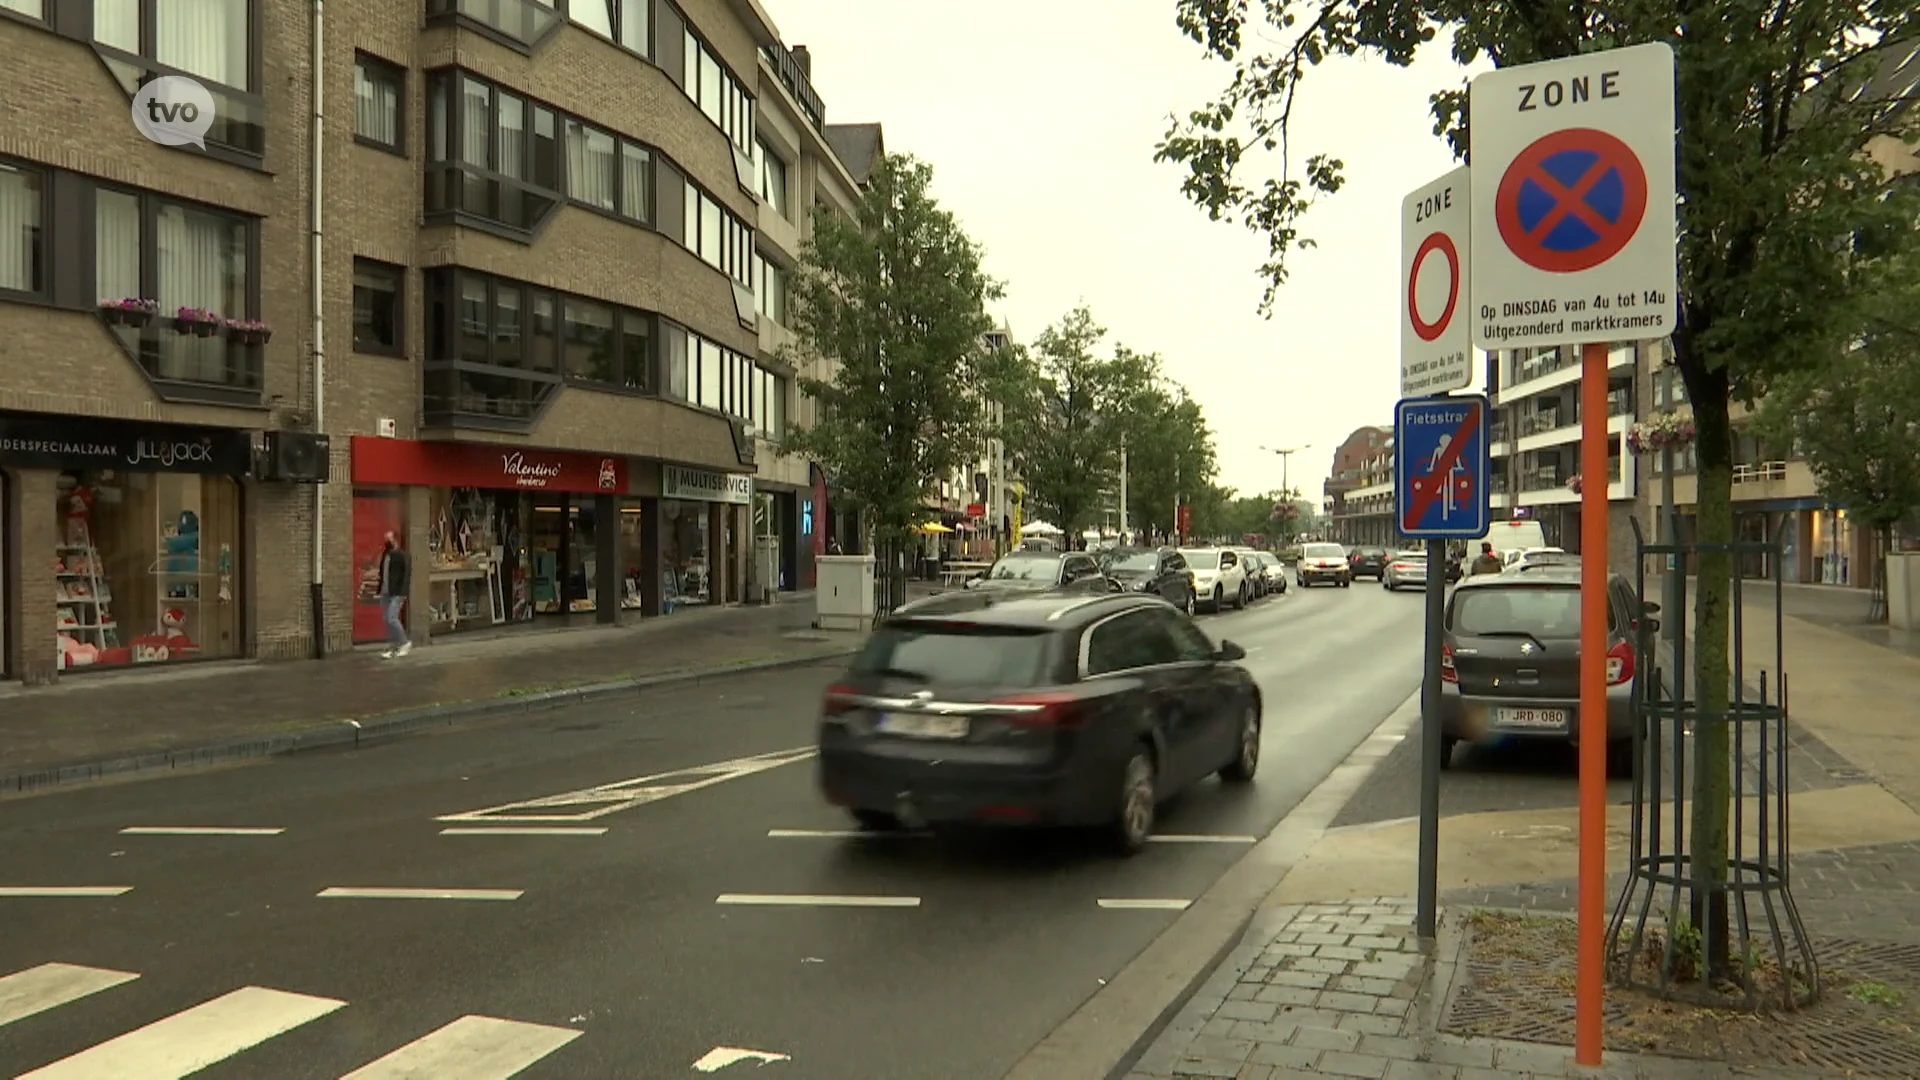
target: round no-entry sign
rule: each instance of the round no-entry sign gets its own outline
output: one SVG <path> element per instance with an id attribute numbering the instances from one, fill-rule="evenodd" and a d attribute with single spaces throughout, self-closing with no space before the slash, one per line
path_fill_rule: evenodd
<path id="1" fill-rule="evenodd" d="M 1432 342 L 1438 339 L 1450 325 L 1459 300 L 1462 267 L 1456 245 L 1446 233 L 1436 231 L 1425 238 L 1416 250 L 1407 279 L 1407 312 L 1414 332 L 1423 341 Z M 1436 253 L 1445 257 L 1448 286 L 1444 306 L 1432 321 L 1426 320 L 1420 306 L 1418 287 L 1423 266 L 1428 257 Z"/>

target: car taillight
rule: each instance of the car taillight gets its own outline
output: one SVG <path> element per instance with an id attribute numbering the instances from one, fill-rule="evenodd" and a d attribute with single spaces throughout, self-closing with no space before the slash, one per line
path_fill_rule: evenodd
<path id="1" fill-rule="evenodd" d="M 1397 562 L 1393 564 L 1392 568 L 1397 571 L 1405 571 L 1411 569 L 1409 564 L 1401 562 Z"/>
<path id="2" fill-rule="evenodd" d="M 1617 685 L 1630 681 L 1634 675 L 1634 654 L 1629 642 L 1621 641 L 1609 650 L 1606 657 L 1607 681 L 1609 685 Z"/>
<path id="3" fill-rule="evenodd" d="M 1019 726 L 1065 728 L 1078 727 L 1085 717 L 1078 696 L 1069 692 L 1041 692 L 993 699 L 992 704 L 1036 707 L 1031 711 L 1008 714 L 1006 718 L 1008 722 Z"/>
<path id="4" fill-rule="evenodd" d="M 1457 683 L 1458 677 L 1454 661 L 1454 652 L 1450 645 L 1443 644 L 1441 658 L 1441 677 L 1444 682 Z"/>
<path id="5" fill-rule="evenodd" d="M 833 716 L 846 713 L 856 707 L 853 701 L 854 691 L 852 687 L 844 684 L 836 684 L 828 687 L 824 694 L 821 708 L 823 716 Z"/>

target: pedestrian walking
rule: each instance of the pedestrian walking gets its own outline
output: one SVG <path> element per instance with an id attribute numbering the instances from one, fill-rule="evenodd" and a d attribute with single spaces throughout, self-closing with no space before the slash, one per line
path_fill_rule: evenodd
<path id="1" fill-rule="evenodd" d="M 384 547 L 379 566 L 379 580 L 378 597 L 382 605 L 390 646 L 382 655 L 384 659 L 405 656 L 412 650 L 412 642 L 400 618 L 410 590 L 410 558 L 392 531 L 385 533 Z"/>

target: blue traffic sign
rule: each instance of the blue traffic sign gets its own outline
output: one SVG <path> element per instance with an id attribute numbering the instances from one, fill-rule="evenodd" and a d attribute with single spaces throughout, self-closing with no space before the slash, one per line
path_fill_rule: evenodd
<path id="1" fill-rule="evenodd" d="M 1486 536 L 1490 525 L 1489 492 L 1490 459 L 1487 435 L 1489 403 L 1485 395 L 1453 395 L 1400 400 L 1395 412 L 1395 520 L 1400 534 L 1411 539 L 1474 539 Z"/>

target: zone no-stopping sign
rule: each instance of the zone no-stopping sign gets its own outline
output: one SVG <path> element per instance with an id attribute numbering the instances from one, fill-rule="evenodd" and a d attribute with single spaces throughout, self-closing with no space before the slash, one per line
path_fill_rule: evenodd
<path id="1" fill-rule="evenodd" d="M 1469 169 L 1463 166 L 1408 194 L 1403 201 L 1400 290 L 1401 308 L 1401 398 L 1413 398 L 1439 394 L 1467 387 L 1472 382 L 1470 308 L 1468 292 L 1469 232 Z"/>
<path id="2" fill-rule="evenodd" d="M 1491 71 L 1473 79 L 1470 91 L 1473 259 L 1470 277 L 1472 344 L 1485 350 L 1660 339 L 1674 332 L 1677 312 L 1674 56 L 1665 43 L 1653 43 Z"/>

